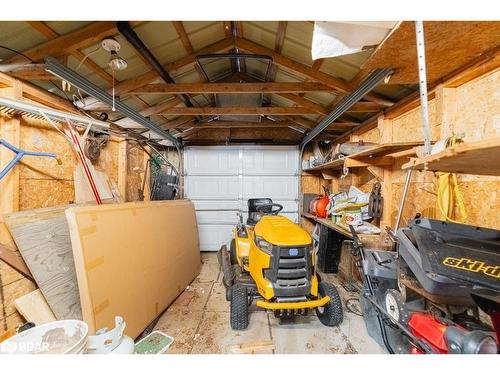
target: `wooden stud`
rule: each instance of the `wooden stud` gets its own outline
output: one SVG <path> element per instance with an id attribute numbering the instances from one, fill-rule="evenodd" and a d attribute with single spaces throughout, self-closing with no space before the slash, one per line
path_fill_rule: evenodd
<path id="1" fill-rule="evenodd" d="M 19 210 L 19 166 L 15 165 L 0 181 L 0 214 L 5 214 Z M 21 122 L 19 117 L 15 116 L 11 118 L 0 115 L 0 138 L 3 139 L 16 147 L 20 147 L 20 126 Z M 0 89 L 2 96 L 6 96 L 15 99 L 22 99 L 23 93 L 23 87 L 21 82 L 16 80 L 11 88 Z M 0 149 L 0 169 L 2 169 L 16 156 L 10 150 L 2 146 Z"/>
<path id="2" fill-rule="evenodd" d="M 122 201 L 125 202 L 127 201 L 126 193 L 127 191 L 127 177 L 128 173 L 127 156 L 127 140 L 123 140 L 119 142 L 118 149 L 118 179 L 117 183 L 119 192 L 121 196 Z"/>
<path id="3" fill-rule="evenodd" d="M 50 55 L 56 57 L 64 55 L 72 51 L 86 47 L 95 43 L 99 42 L 104 38 L 117 33 L 116 22 L 109 22 L 93 22 L 74 31 L 58 37 L 23 52 L 23 54 L 35 61 L 41 61 L 45 56 Z M 17 55 L 5 62 L 7 64 L 13 64 L 26 62 L 26 57 Z"/>
<path id="4" fill-rule="evenodd" d="M 170 94 L 189 93 L 198 94 L 221 93 L 290 93 L 313 92 L 318 92 L 322 91 L 331 92 L 332 90 L 330 87 L 319 82 L 243 82 L 245 83 L 233 82 L 227 83 L 180 83 L 170 84 L 164 83 L 150 84 L 140 87 L 129 92 L 131 94 Z"/>

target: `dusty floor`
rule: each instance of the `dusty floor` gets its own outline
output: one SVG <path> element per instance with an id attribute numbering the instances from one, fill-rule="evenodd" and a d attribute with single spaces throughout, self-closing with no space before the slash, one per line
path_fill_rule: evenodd
<path id="1" fill-rule="evenodd" d="M 222 277 L 215 253 L 202 253 L 203 264 L 200 275 L 177 299 L 160 318 L 155 328 L 173 337 L 175 341 L 166 353 L 188 354 L 187 353 L 199 354 L 238 353 L 242 346 L 246 352 L 265 353 L 295 354 L 308 353 L 383 353 L 383 351 L 367 333 L 362 318 L 344 309 L 344 322 L 338 327 L 326 327 L 321 324 L 314 313 L 309 316 L 296 318 L 293 322 L 283 324 L 270 313 L 252 307 L 249 328 L 244 331 L 232 331 L 229 322 L 229 303 L 225 299 L 225 290 L 222 284 Z M 338 281 L 334 275 L 326 275 L 322 278 L 338 285 Z M 339 286 L 338 288 L 344 301 L 351 295 Z"/>

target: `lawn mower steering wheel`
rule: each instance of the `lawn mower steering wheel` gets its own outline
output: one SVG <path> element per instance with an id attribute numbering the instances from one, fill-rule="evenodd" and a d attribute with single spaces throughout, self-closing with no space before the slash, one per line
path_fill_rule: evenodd
<path id="1" fill-rule="evenodd" d="M 270 215 L 276 215 L 283 210 L 283 206 L 279 204 L 275 203 L 268 203 L 266 204 L 257 205 L 256 207 L 256 211 L 262 213 Z M 277 207 L 274 210 L 273 207 Z"/>

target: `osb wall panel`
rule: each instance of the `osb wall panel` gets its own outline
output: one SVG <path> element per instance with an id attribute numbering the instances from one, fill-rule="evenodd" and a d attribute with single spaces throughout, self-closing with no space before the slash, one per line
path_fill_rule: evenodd
<path id="1" fill-rule="evenodd" d="M 403 212 L 401 224 L 403 226 L 407 224 L 417 213 L 421 213 L 424 216 L 431 217 L 435 217 L 435 209 L 436 195 L 433 193 L 436 191 L 436 187 L 434 183 L 411 183 L 407 195 Z M 402 192 L 404 185 L 403 183 L 397 183 L 392 185 L 392 189 L 393 193 L 391 201 L 391 227 L 394 227 L 396 220 L 397 212 L 400 202 Z"/>
<path id="2" fill-rule="evenodd" d="M 108 176 L 110 180 L 117 184 L 118 182 L 118 142 L 114 141 L 109 141 L 106 146 L 101 149 L 101 153 L 99 159 L 94 163 L 94 167 L 99 170 L 104 171 Z"/>
<path id="3" fill-rule="evenodd" d="M 500 136 L 500 69 L 489 74 L 478 78 L 459 87 L 455 91 L 455 110 L 454 123 L 450 124 L 448 135 L 453 131 L 457 134 L 463 134 L 466 141 L 474 141 L 493 136 Z"/>
<path id="4" fill-rule="evenodd" d="M 355 141 L 362 140 L 365 142 L 379 143 L 380 141 L 380 131 L 378 128 L 374 128 L 360 135 L 352 135 L 351 137 L 351 141 Z"/>
<path id="5" fill-rule="evenodd" d="M 20 183 L 19 198 L 19 202 L 20 210 L 30 210 L 38 208 L 50 207 L 64 204 L 75 203 L 74 182 L 71 180 L 56 180 L 34 179 L 21 179 Z"/>
<path id="6" fill-rule="evenodd" d="M 391 126 L 392 128 L 392 142 L 404 142 L 423 141 L 422 122 L 420 107 L 418 107 L 411 111 L 394 119 L 391 123 L 386 125 L 387 127 Z M 437 141 L 440 136 L 440 129 L 437 125 L 436 112 L 436 100 L 434 99 L 429 101 L 429 119 L 431 135 L 431 141 Z M 384 129 L 384 131 L 391 131 L 390 129 Z"/>
<path id="7" fill-rule="evenodd" d="M 142 189 L 142 180 L 144 175 L 145 161 L 145 153 L 138 145 L 133 142 L 129 142 L 127 145 L 127 182 L 126 195 L 127 201 L 136 201 L 140 198 L 139 194 L 139 190 Z"/>

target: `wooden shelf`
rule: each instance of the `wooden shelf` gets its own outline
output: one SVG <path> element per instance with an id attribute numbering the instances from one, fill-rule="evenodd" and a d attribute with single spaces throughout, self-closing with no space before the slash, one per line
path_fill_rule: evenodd
<path id="1" fill-rule="evenodd" d="M 420 158 L 415 158 L 403 165 L 402 169 L 407 169 L 412 168 L 418 170 L 422 170 L 469 174 L 500 176 L 500 137 L 494 137 L 496 138 L 474 142 L 469 142 L 445 149 L 445 150 L 436 154 Z"/>
<path id="2" fill-rule="evenodd" d="M 319 218 L 309 213 L 302 213 L 302 216 L 306 218 L 328 227 L 347 237 L 352 238 L 352 234 L 348 231 L 343 228 L 342 227 L 335 224 L 330 220 L 322 218 Z"/>
<path id="3" fill-rule="evenodd" d="M 303 172 L 312 173 L 328 170 L 342 170 L 344 166 L 350 168 L 373 166 L 386 166 L 394 164 L 394 157 L 388 155 L 403 151 L 404 151 L 423 144 L 422 142 L 403 142 L 405 143 L 383 144 L 377 145 L 373 147 L 345 157 L 341 159 L 337 159 L 312 168 L 304 169 Z"/>

